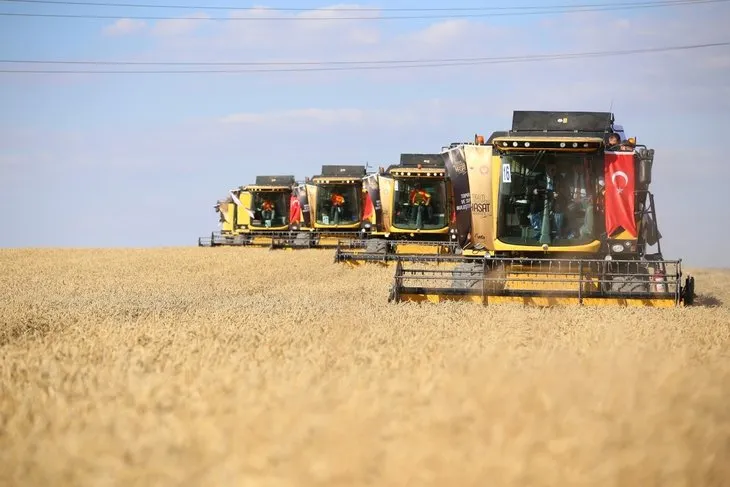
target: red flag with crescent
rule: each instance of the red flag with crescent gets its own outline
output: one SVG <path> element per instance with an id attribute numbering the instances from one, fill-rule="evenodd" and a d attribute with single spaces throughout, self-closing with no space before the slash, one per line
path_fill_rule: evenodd
<path id="1" fill-rule="evenodd" d="M 635 208 L 635 185 L 634 152 L 605 152 L 605 221 L 606 231 L 609 236 L 614 233 L 617 229 L 622 228 L 633 236 L 637 237 L 636 219 L 634 214 Z"/>
<path id="2" fill-rule="evenodd" d="M 289 222 L 292 223 L 296 223 L 300 222 L 301 218 L 301 209 L 300 205 L 299 200 L 296 195 L 292 195 L 290 199 Z"/>
<path id="3" fill-rule="evenodd" d="M 375 208 L 371 198 L 369 192 L 364 192 L 364 203 L 362 220 L 364 221 L 367 220 L 373 222 L 375 217 Z"/>

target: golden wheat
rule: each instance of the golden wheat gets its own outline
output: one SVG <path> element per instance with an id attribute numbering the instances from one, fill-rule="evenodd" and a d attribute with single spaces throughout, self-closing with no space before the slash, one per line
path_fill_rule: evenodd
<path id="1" fill-rule="evenodd" d="M 680 486 L 727 485 L 730 480 L 730 271 L 697 270 L 698 307 L 663 310 L 614 308 L 547 309 L 450 303 L 440 305 L 386 304 L 393 271 L 375 266 L 353 269 L 332 264 L 332 251 L 269 251 L 261 249 L 190 249 L 144 250 L 2 250 L 0 258 L 0 485 L 450 485 L 517 485 Z"/>

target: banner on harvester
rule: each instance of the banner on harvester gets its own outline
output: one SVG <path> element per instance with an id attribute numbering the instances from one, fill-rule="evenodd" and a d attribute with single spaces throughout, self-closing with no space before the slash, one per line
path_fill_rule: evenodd
<path id="1" fill-rule="evenodd" d="M 311 215 L 306 186 L 304 185 L 299 185 L 294 189 L 294 193 L 298 201 L 299 210 L 301 215 L 301 224 L 305 227 L 311 227 Z"/>
<path id="2" fill-rule="evenodd" d="M 290 198 L 289 218 L 289 222 L 293 223 L 297 223 L 301 221 L 301 217 L 302 215 L 299 200 L 295 194 L 292 194 Z"/>
<path id="3" fill-rule="evenodd" d="M 451 183 L 456 213 L 456 224 L 459 245 L 464 246 L 469 241 L 468 236 L 471 229 L 471 197 L 470 193 L 466 159 L 463 147 L 456 147 L 451 149 L 442 155 Z"/>
<path id="4" fill-rule="evenodd" d="M 484 247 L 491 248 L 494 240 L 493 221 L 492 180 L 492 170 L 499 170 L 499 166 L 492 168 L 492 154 L 493 150 L 491 145 L 480 145 L 476 146 L 468 145 L 463 148 L 466 162 L 469 180 L 471 225 L 471 240 L 476 248 Z M 500 170 L 500 175 L 504 178 L 505 172 Z"/>
<path id="5" fill-rule="evenodd" d="M 379 190 L 381 201 L 394 202 L 395 186 L 395 181 L 393 178 L 386 176 L 381 176 L 379 179 Z M 385 208 L 382 208 L 382 227 L 385 231 L 389 231 L 393 221 L 392 207 L 392 203 Z"/>
<path id="6" fill-rule="evenodd" d="M 382 221 L 382 207 L 377 174 L 372 174 L 364 179 L 365 201 L 363 220 L 368 220 L 372 223 L 376 224 Z"/>
<path id="7" fill-rule="evenodd" d="M 612 235 L 617 229 L 622 228 L 635 237 L 637 236 L 635 213 L 635 185 L 634 152 L 605 152 L 605 225 L 608 236 Z"/>

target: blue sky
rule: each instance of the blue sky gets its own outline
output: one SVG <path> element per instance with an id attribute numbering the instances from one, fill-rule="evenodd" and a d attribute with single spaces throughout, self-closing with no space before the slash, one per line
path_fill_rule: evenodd
<path id="1" fill-rule="evenodd" d="M 251 182 L 256 174 L 293 173 L 300 179 L 317 173 L 322 164 L 369 163 L 375 167 L 396 162 L 401 152 L 436 152 L 443 144 L 510 127 L 512 110 L 608 110 L 610 106 L 629 133 L 656 150 L 654 185 L 665 258 L 683 258 L 688 265 L 730 267 L 730 257 L 725 250 L 730 232 L 723 215 L 730 203 L 730 173 L 723 148 L 730 121 L 730 47 L 605 58 L 436 68 L 308 73 L 48 75 L 0 73 L 0 246 L 170 246 L 195 244 L 197 237 L 218 228 L 212 205 L 231 188 Z M 582 13 L 417 20 L 217 21 L 183 19 L 187 16 L 295 16 L 303 14 L 204 10 L 116 8 L 0 3 L 1 12 L 110 14 L 111 20 L 14 17 L 0 17 L 0 55 L 2 59 L 165 61 L 312 61 L 462 58 L 651 48 L 730 40 L 723 19 L 730 18 L 730 3 Z M 322 8 L 339 6 L 325 3 L 280 1 L 262 4 L 266 7 Z M 437 1 L 389 2 L 386 7 L 443 7 Z M 460 1 L 458 7 L 515 6 L 507 2 Z M 181 17 L 176 21 L 126 20 L 131 15 Z M 176 5 L 198 5 L 205 2 L 175 0 Z M 384 4 L 359 3 L 346 6 L 380 7 Z M 304 15 L 339 16 L 343 14 L 318 12 Z M 0 68 L 29 67 L 4 63 Z"/>

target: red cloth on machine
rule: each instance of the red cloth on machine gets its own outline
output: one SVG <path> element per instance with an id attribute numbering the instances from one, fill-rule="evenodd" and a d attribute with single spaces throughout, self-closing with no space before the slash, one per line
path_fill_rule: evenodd
<path id="1" fill-rule="evenodd" d="M 299 201 L 296 195 L 292 195 L 290 199 L 289 222 L 296 223 L 300 222 L 301 218 L 301 209 Z"/>
<path id="2" fill-rule="evenodd" d="M 605 152 L 605 222 L 606 230 L 609 236 L 621 227 L 636 238 L 637 234 L 635 212 L 635 185 L 634 152 L 630 152 Z"/>

